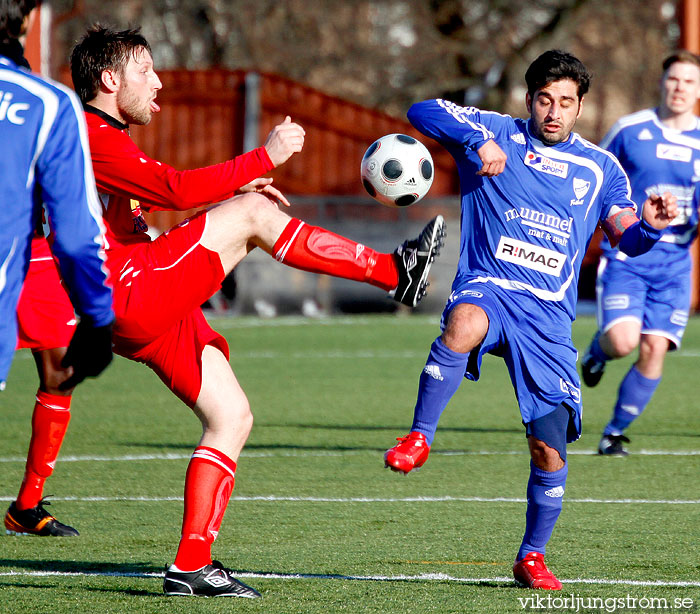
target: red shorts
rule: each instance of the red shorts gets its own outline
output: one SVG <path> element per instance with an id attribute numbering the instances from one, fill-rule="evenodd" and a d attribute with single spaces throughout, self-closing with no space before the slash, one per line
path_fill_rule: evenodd
<path id="1" fill-rule="evenodd" d="M 213 330 L 206 321 L 199 307 L 218 290 L 225 276 L 218 254 L 199 244 L 207 222 L 206 212 L 201 212 L 162 235 L 152 242 L 128 246 L 108 252 L 107 263 L 113 288 L 115 320 L 114 349 L 119 355 L 148 364 L 170 389 L 191 408 L 195 404 L 201 388 L 201 358 L 205 345 L 214 345 L 229 359 L 228 346 L 224 338 Z"/>
<path id="2" fill-rule="evenodd" d="M 18 335 L 17 349 L 27 348 L 33 351 L 64 347 L 68 346 L 75 329 L 76 321 L 73 307 L 62 284 L 56 264 L 51 255 L 47 243 L 45 249 L 35 249 L 35 242 L 40 241 L 46 243 L 46 239 L 35 239 L 32 244 L 32 258 L 17 307 Z"/>

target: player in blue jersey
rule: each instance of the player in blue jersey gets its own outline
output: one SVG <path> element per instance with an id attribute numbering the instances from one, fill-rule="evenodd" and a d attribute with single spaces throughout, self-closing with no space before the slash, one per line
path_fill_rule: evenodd
<path id="1" fill-rule="evenodd" d="M 677 212 L 673 195 L 650 195 L 645 204 L 643 221 L 637 218 L 625 174 L 613 156 L 572 132 L 591 79 L 584 65 L 572 55 L 554 49 L 539 56 L 526 71 L 528 121 L 439 100 L 429 100 L 412 106 L 407 117 L 422 133 L 437 140 L 453 155 L 458 167 L 461 186 L 461 250 L 456 277 L 442 318 L 442 334 L 433 344 L 421 376 L 411 432 L 385 453 L 385 465 L 404 474 L 426 462 L 440 415 L 464 378 L 478 381 L 483 354 L 492 353 L 504 358 L 515 390 L 532 460 L 527 492 L 526 529 L 513 569 L 516 581 L 531 588 L 560 589 L 561 584 L 544 563 L 545 548 L 561 510 L 567 472 L 566 444 L 581 436 L 581 397 L 576 365 L 577 353 L 571 341 L 580 264 L 591 236 L 599 221 L 612 241 L 630 256 L 648 251 Z"/>
<path id="2" fill-rule="evenodd" d="M 64 365 L 73 369 L 65 385 L 74 386 L 85 377 L 98 375 L 111 361 L 111 327 L 114 317 L 111 305 L 111 292 L 106 283 L 106 273 L 103 267 L 101 208 L 94 181 L 82 108 L 75 94 L 63 86 L 37 77 L 12 60 L 22 48 L 18 38 L 26 31 L 36 0 L 0 0 L 0 141 L 3 145 L 0 173 L 0 390 L 4 386 L 17 342 L 16 307 L 28 265 L 32 236 L 43 202 L 49 215 L 54 237 L 53 248 L 73 304 L 81 319 L 66 354 Z"/>
<path id="3" fill-rule="evenodd" d="M 582 374 L 585 385 L 594 386 L 600 381 L 607 361 L 626 356 L 639 346 L 639 356 L 621 382 L 611 420 L 604 429 L 598 451 L 604 455 L 627 455 L 625 430 L 644 410 L 661 381 L 664 359 L 667 351 L 679 348 L 687 322 L 690 304 L 691 260 L 688 248 L 696 235 L 698 220 L 698 195 L 695 185 L 700 179 L 700 119 L 692 112 L 700 96 L 700 57 L 684 50 L 669 56 L 663 63 L 660 104 L 656 109 L 648 109 L 620 118 L 604 138 L 600 145 L 616 155 L 629 177 L 632 188 L 632 199 L 640 206 L 651 192 L 669 191 L 677 197 L 679 214 L 652 249 L 646 255 L 631 259 L 604 239 L 597 281 L 598 330 L 582 359 Z"/>

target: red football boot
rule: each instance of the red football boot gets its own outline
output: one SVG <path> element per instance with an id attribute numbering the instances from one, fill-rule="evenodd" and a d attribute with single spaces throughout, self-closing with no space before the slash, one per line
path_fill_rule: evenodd
<path id="1" fill-rule="evenodd" d="M 385 467 L 388 467 L 394 471 L 406 474 L 415 468 L 419 468 L 424 464 L 428 457 L 430 448 L 427 444 L 425 435 L 416 431 L 412 431 L 406 436 L 397 438 L 398 444 L 386 451 L 384 456 L 385 462 Z"/>
<path id="2" fill-rule="evenodd" d="M 522 559 L 515 562 L 513 569 L 514 579 L 520 584 L 533 589 L 556 590 L 562 590 L 562 583 L 550 572 L 545 563 L 543 554 L 536 552 L 530 552 Z"/>

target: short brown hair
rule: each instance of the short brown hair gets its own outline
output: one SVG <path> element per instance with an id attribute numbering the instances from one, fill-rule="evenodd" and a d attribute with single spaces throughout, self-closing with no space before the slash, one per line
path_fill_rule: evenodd
<path id="1" fill-rule="evenodd" d="M 150 45 L 141 33 L 140 28 L 118 31 L 96 24 L 89 29 L 72 51 L 70 59 L 71 74 L 75 90 L 83 103 L 93 100 L 99 92 L 102 74 L 104 70 L 113 70 L 122 75 L 129 59 L 135 55 L 140 49 L 144 49 L 151 53 Z"/>
<path id="2" fill-rule="evenodd" d="M 681 49 L 666 58 L 662 63 L 663 71 L 666 72 L 671 65 L 677 63 L 687 63 L 692 64 L 700 68 L 700 56 L 690 51 L 683 49 Z"/>

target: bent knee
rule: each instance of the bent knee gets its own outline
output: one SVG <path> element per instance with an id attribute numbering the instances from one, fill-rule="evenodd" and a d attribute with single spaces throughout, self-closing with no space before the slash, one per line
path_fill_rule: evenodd
<path id="1" fill-rule="evenodd" d="M 477 306 L 469 304 L 456 305 L 450 314 L 446 328 L 441 337 L 444 345 L 454 352 L 465 353 L 470 351 L 480 344 L 488 333 L 489 321 L 484 310 Z"/>
<path id="2" fill-rule="evenodd" d="M 670 342 L 667 338 L 654 335 L 643 335 L 640 345 L 640 355 L 644 355 L 650 358 L 657 357 L 662 357 L 666 354 L 670 347 Z"/>
<path id="3" fill-rule="evenodd" d="M 609 334 L 608 337 L 611 351 L 612 350 L 614 359 L 626 356 L 636 349 L 639 344 L 639 335 L 627 332 L 620 334 Z"/>
<path id="4" fill-rule="evenodd" d="M 231 200 L 235 207 L 239 208 L 249 223 L 254 226 L 261 224 L 266 224 L 271 215 L 277 215 L 281 213 L 277 204 L 262 194 L 256 193 L 247 193 L 236 196 Z"/>
<path id="5" fill-rule="evenodd" d="M 565 463 L 558 450 L 550 446 L 543 441 L 532 436 L 528 436 L 528 442 L 532 461 L 535 466 L 541 470 L 550 472 L 558 470 L 564 467 Z"/>

